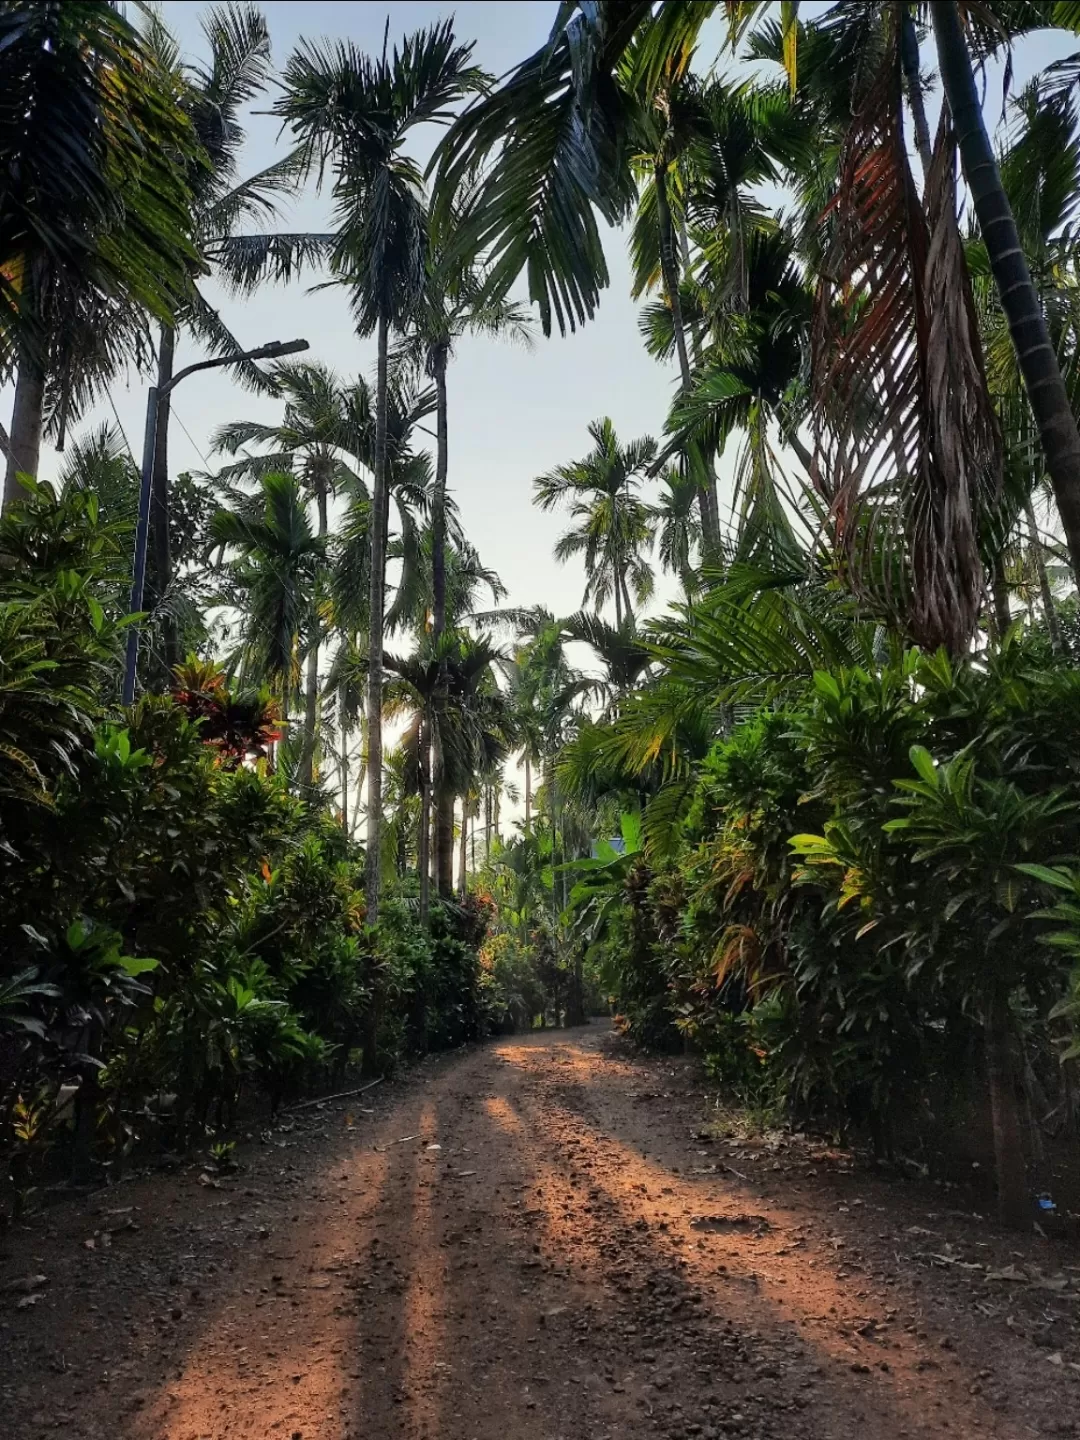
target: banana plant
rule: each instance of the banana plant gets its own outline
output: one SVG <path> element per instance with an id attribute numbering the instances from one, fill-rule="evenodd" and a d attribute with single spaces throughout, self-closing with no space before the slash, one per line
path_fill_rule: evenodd
<path id="1" fill-rule="evenodd" d="M 627 877 L 642 856 L 643 844 L 641 814 L 635 811 L 620 814 L 620 844 L 604 839 L 597 843 L 595 855 L 570 862 L 558 868 L 561 872 L 577 877 L 562 918 L 573 925 L 576 933 L 590 950 L 603 940 L 612 916 L 623 899 Z"/>

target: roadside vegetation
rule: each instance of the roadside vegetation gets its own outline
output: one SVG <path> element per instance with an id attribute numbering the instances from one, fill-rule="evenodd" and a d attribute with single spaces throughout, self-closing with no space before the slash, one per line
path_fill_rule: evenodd
<path id="1" fill-rule="evenodd" d="M 43 1186 L 115 1176 L 141 1150 L 206 1145 L 247 1112 L 384 1072 L 427 1050 L 608 1012 L 640 1046 L 695 1049 L 727 1092 L 778 1121 L 841 1134 L 932 1169 L 962 1134 L 985 1127 L 1001 1219 L 1025 1227 L 1076 1138 L 1080 1003 L 1080 251 L 1080 15 L 1075 4 L 843 4 L 804 18 L 793 4 L 553 5 L 550 44 L 496 82 L 448 21 L 365 56 L 349 43 L 309 40 L 273 64 L 266 21 L 253 4 L 208 9 L 200 55 L 187 60 L 160 18 L 79 0 L 0 4 L 0 154 L 0 355 L 13 391 L 0 536 L 0 1138 L 8 1212 L 37 1203 Z M 595 319 L 612 242 L 629 244 L 643 342 L 672 398 L 662 434 L 621 435 L 598 403 L 578 454 L 534 480 L 534 504 L 567 518 L 555 557 L 584 571 L 580 611 L 523 608 L 477 551 L 453 496 L 454 357 L 461 336 L 529 346 Z M 374 375 L 336 373 L 319 355 L 256 364 L 199 290 L 209 274 L 243 298 L 262 285 L 335 283 L 378 357 Z M 173 473 L 167 400 L 181 344 L 280 405 L 279 424 L 237 419 L 214 434 L 209 474 Z M 162 395 L 146 473 L 147 589 L 135 614 L 128 598 L 142 477 L 121 436 L 88 417 L 113 380 L 129 371 L 152 377 Z M 245 116 L 254 102 L 281 118 L 281 157 L 257 175 L 241 170 Z M 281 205 L 303 185 L 321 187 L 334 221 L 326 234 L 286 233 Z M 1018 89 L 1012 58 L 1039 29 L 1057 58 Z M 137 700 L 123 705 L 125 653 L 138 626 Z M 40 475 L 42 442 L 67 437 L 55 479 Z M 441 132 L 427 172 L 415 157 L 433 126 Z"/>

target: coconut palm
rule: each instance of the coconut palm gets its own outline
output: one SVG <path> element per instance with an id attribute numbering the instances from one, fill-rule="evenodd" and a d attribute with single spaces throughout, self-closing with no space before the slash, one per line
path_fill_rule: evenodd
<path id="1" fill-rule="evenodd" d="M 536 501 L 544 511 L 566 502 L 576 524 L 557 541 L 554 554 L 561 562 L 581 553 L 584 558 L 587 578 L 583 602 L 601 607 L 613 598 L 617 627 L 634 614 L 630 591 L 639 605 L 653 593 L 653 573 L 640 552 L 652 541 L 651 513 L 636 493 L 643 473 L 656 454 L 656 442 L 648 437 L 621 445 L 609 417 L 588 426 L 595 448 L 584 459 L 558 467 L 533 481 Z"/>
<path id="2" fill-rule="evenodd" d="M 337 229 L 328 264 L 336 282 L 346 287 L 358 334 L 377 333 L 377 377 L 369 606 L 367 915 L 374 924 L 379 907 L 382 780 L 382 671 L 386 538 L 389 331 L 404 328 L 422 292 L 426 271 L 427 228 L 421 175 L 405 148 L 417 126 L 449 121 L 452 106 L 480 83 L 480 73 L 469 65 L 472 47 L 457 45 L 450 22 L 420 31 L 377 59 L 363 55 L 350 43 L 302 44 L 289 59 L 275 111 L 292 129 L 308 167 L 332 172 Z"/>
<path id="3" fill-rule="evenodd" d="M 0 6 L 0 88 L 6 99 L 0 126 L 0 169 L 5 177 L 0 225 L 0 368 L 6 377 L 17 372 L 4 490 L 5 506 L 18 494 L 18 474 L 37 475 L 44 418 L 51 412 L 59 426 L 94 395 L 102 379 L 148 348 L 148 313 L 171 321 L 195 258 L 187 170 L 198 152 L 197 137 L 135 30 L 113 5 L 48 0 L 41 4 Z"/>

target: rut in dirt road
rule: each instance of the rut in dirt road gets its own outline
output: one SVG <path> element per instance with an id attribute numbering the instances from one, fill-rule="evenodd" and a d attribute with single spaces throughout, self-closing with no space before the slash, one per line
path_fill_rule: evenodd
<path id="1" fill-rule="evenodd" d="M 705 1115 L 701 1082 L 692 1064 L 627 1059 L 604 1027 L 509 1040 L 425 1066 L 372 1121 L 350 1114 L 347 1100 L 247 1152 L 243 1174 L 219 1191 L 192 1178 L 142 1181 L 119 1192 L 140 1218 L 138 1258 L 119 1233 L 107 1252 L 85 1249 L 86 1218 L 70 1215 L 28 1240 L 52 1272 L 48 1294 L 32 1311 L 3 1319 L 18 1384 L 6 1386 L 4 1435 L 21 1440 L 62 1432 L 76 1440 L 221 1440 L 241 1436 L 318 1440 L 575 1440 L 662 1435 L 783 1440 L 1074 1433 L 1077 1372 L 1007 1327 L 993 1305 L 973 1305 L 967 1292 L 926 1293 L 935 1274 L 896 1264 L 896 1235 L 931 1231 L 886 1208 L 892 1193 L 878 1181 L 842 1173 L 827 1183 L 806 1166 L 768 1165 L 754 1182 L 697 1133 Z"/>

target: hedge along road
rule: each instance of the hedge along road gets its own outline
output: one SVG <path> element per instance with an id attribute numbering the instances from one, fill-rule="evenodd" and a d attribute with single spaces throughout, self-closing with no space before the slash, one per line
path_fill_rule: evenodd
<path id="1" fill-rule="evenodd" d="M 423 1063 L 405 1082 L 296 1113 L 239 1152 L 238 1173 L 218 1178 L 197 1167 L 133 1181 L 10 1230 L 0 1266 L 0 1336 L 8 1362 L 0 1386 L 3 1433 L 12 1440 L 63 1433 L 74 1440 L 219 1440 L 241 1436 L 320 1440 L 628 1440 L 657 1435 L 781 1440 L 1075 1434 L 1080 1365 L 1072 1255 L 1058 1241 L 1002 1235 L 936 1188 L 879 1178 L 844 1154 L 796 1137 L 724 1135 L 694 1062 L 632 1058 L 604 1026 L 537 1033 Z"/>

